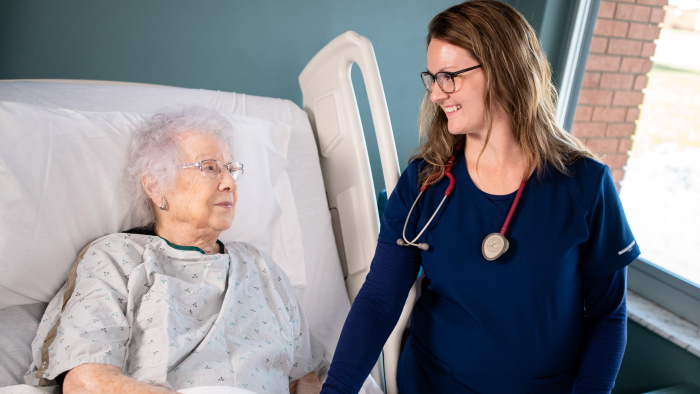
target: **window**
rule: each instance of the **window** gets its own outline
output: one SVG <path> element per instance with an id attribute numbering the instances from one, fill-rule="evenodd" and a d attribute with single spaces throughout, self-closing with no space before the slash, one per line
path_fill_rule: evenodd
<path id="1" fill-rule="evenodd" d="M 636 133 L 621 188 L 620 194 L 629 222 L 642 251 L 642 258 L 700 287 L 700 50 L 700 0 L 670 0 L 654 57 L 654 65 L 650 73 Z"/>

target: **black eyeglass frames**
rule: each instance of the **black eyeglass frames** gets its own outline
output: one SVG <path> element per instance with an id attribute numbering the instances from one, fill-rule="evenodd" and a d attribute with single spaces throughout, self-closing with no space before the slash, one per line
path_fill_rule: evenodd
<path id="1" fill-rule="evenodd" d="M 439 72 L 434 75 L 427 71 L 421 72 L 421 79 L 424 85 L 429 92 L 432 92 L 432 88 L 435 81 L 437 81 L 438 85 L 442 91 L 448 94 L 455 92 L 455 84 L 454 77 L 457 75 L 482 67 L 482 65 L 477 65 L 465 69 L 454 72 Z"/>

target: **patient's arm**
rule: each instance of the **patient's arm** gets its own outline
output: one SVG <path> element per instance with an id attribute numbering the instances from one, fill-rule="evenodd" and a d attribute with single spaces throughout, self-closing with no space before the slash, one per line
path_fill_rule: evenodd
<path id="1" fill-rule="evenodd" d="M 316 394 L 320 393 L 322 387 L 317 374 L 314 372 L 312 372 L 293 382 L 291 382 L 289 386 L 290 394 Z"/>
<path id="2" fill-rule="evenodd" d="M 138 381 L 122 374 L 119 368 L 113 365 L 101 364 L 83 364 L 69 371 L 64 381 L 63 388 L 63 393 L 68 394 L 77 394 L 140 393 L 144 394 L 167 393 L 176 393 L 175 391 L 165 388 Z"/>

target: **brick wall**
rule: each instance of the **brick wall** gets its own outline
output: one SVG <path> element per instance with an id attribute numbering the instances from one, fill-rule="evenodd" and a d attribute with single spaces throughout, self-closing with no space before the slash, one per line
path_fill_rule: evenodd
<path id="1" fill-rule="evenodd" d="M 616 184 L 619 190 L 619 182 L 623 177 L 628 156 L 644 96 L 642 90 L 646 87 L 648 79 L 646 74 L 650 71 L 652 63 L 650 59 L 656 48 L 654 41 L 658 38 L 661 24 L 665 15 L 664 7 L 669 0 L 618 0 L 601 2 L 573 126 L 572 134 L 585 142 L 590 148 L 603 157 L 603 162 L 609 166 Z"/>

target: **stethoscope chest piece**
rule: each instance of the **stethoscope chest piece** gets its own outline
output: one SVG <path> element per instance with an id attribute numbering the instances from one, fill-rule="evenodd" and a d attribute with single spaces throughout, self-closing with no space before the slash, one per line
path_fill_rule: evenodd
<path id="1" fill-rule="evenodd" d="M 437 173 L 435 173 L 428 178 L 421 187 L 419 193 L 409 211 L 406 219 L 404 223 L 402 238 L 397 240 L 397 245 L 402 246 L 414 246 L 425 251 L 429 250 L 430 246 L 426 243 L 415 243 L 426 230 L 437 214 L 445 201 L 454 189 L 456 181 L 451 171 L 455 161 L 455 157 L 453 154 L 445 165 L 444 174 L 449 180 L 449 184 L 440 203 L 423 228 L 413 240 L 409 241 L 406 237 L 406 230 L 408 222 L 412 212 L 418 201 L 423 194 L 427 190 Z M 489 261 L 495 260 L 505 253 L 509 247 L 509 243 L 505 236 L 512 218 L 517 207 L 525 186 L 525 181 L 523 180 L 520 185 L 500 232 L 492 233 L 485 238 L 482 244 L 482 253 L 485 259 Z M 462 148 L 463 141 L 456 146 L 456 152 Z"/>
<path id="2" fill-rule="evenodd" d="M 505 236 L 498 232 L 496 232 L 487 236 L 484 240 L 482 244 L 482 253 L 485 259 L 489 261 L 495 260 L 502 255 L 507 251 L 509 247 L 509 243 Z"/>

